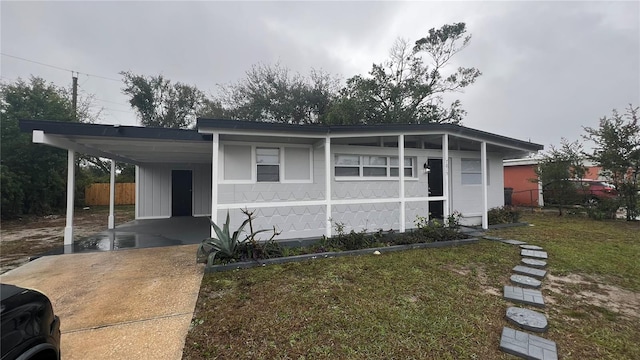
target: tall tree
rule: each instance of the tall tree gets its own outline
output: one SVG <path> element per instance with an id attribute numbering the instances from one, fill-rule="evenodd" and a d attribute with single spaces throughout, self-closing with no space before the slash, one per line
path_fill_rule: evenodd
<path id="1" fill-rule="evenodd" d="M 347 80 L 347 84 L 341 91 L 341 95 L 327 116 L 327 122 L 333 124 L 417 123 L 459 123 L 465 114 L 458 99 L 446 107 L 444 103 L 444 94 L 461 91 L 476 80 L 481 74 L 478 69 L 459 67 L 453 72 L 445 73 L 445 67 L 451 63 L 452 58 L 469 44 L 472 35 L 466 35 L 466 25 L 462 23 L 454 23 L 437 29 L 433 28 L 429 30 L 428 35 L 416 41 L 413 48 L 407 40 L 398 39 L 390 50 L 389 59 L 381 64 L 373 64 L 368 76 L 357 75 Z"/>
<path id="2" fill-rule="evenodd" d="M 32 77 L 28 83 L 20 79 L 13 83 L 0 85 L 1 101 L 0 106 L 1 124 L 0 145 L 2 159 L 0 169 L 2 204 L 2 218 L 9 218 L 24 214 L 43 214 L 61 207 L 65 204 L 67 155 L 65 151 L 47 146 L 32 144 L 30 134 L 20 132 L 17 120 L 26 119 L 61 121 L 68 121 L 74 118 L 69 92 L 52 84 L 48 84 L 42 78 Z"/>
<path id="3" fill-rule="evenodd" d="M 594 143 L 593 153 L 587 156 L 602 167 L 602 175 L 615 185 L 623 201 L 627 220 L 634 220 L 640 213 L 638 196 L 640 179 L 640 123 L 638 119 L 638 107 L 628 106 L 626 113 L 621 114 L 614 110 L 611 117 L 604 117 L 600 119 L 598 128 L 584 127 L 586 133 L 584 137 Z"/>
<path id="4" fill-rule="evenodd" d="M 233 84 L 221 86 L 222 96 L 214 109 L 220 113 L 238 119 L 295 124 L 308 124 L 321 122 L 337 92 L 339 80 L 324 71 L 312 69 L 306 77 L 298 73 L 292 74 L 290 70 L 280 64 L 271 65 L 259 64 L 253 66 L 246 74 L 246 78 Z"/>
<path id="5" fill-rule="evenodd" d="M 125 86 L 122 90 L 124 94 L 130 96 L 130 105 L 137 113 L 142 125 L 152 127 L 181 128 L 187 128 L 193 125 L 198 112 L 205 98 L 203 93 L 194 86 L 184 84 L 179 82 L 173 83 L 161 75 L 155 76 L 147 76 L 137 75 L 130 72 L 121 72 Z"/>
<path id="6" fill-rule="evenodd" d="M 576 141 L 570 143 L 563 137 L 560 148 L 551 147 L 548 153 L 544 154 L 540 160 L 536 172 L 539 180 L 542 184 L 544 190 L 545 202 L 552 201 L 559 206 L 559 215 L 562 217 L 564 208 L 576 201 L 578 194 L 575 180 L 583 178 L 586 172 L 586 168 L 584 165 L 584 156 L 582 150 L 582 145 Z"/>

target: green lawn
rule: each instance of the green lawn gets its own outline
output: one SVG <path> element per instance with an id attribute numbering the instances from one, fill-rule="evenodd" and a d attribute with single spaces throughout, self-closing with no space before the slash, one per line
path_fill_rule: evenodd
<path id="1" fill-rule="evenodd" d="M 503 317 L 508 303 L 502 299 L 501 292 L 520 256 L 516 247 L 488 241 L 452 248 L 418 250 L 387 254 L 331 259 L 204 275 L 192 328 L 186 340 L 184 359 L 313 359 L 317 358 L 382 359 L 436 358 L 441 359 L 509 359 L 498 348 L 501 329 L 507 324 Z M 554 278 L 553 287 L 544 290 L 551 330 L 544 336 L 557 342 L 561 358 L 589 358 L 640 359 L 639 313 L 617 312 L 605 305 L 597 306 L 579 298 L 580 292 L 586 289 L 603 296 L 608 292 L 599 285 L 608 284 L 619 287 L 635 301 L 639 298 L 640 225 L 621 222 L 594 222 L 579 218 L 559 218 L 553 215 L 525 215 L 524 219 L 536 226 L 492 231 L 492 235 L 520 239 L 544 246 L 550 253 L 549 270 L 552 276 L 579 275 L 585 283 L 565 282 Z"/>

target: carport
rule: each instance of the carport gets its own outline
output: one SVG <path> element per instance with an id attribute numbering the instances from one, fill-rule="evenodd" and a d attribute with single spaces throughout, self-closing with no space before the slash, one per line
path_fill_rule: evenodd
<path id="1" fill-rule="evenodd" d="M 110 190 L 110 200 L 108 220 L 108 231 L 102 235 L 110 235 L 112 245 L 119 234 L 127 232 L 136 234 L 140 237 L 148 238 L 147 224 L 141 221 L 116 229 L 114 220 L 115 184 L 115 165 L 117 161 L 140 166 L 151 163 L 178 164 L 195 164 L 211 168 L 211 135 L 201 134 L 193 130 L 158 128 L 146 128 L 127 126 L 28 120 L 21 120 L 20 131 L 32 133 L 34 143 L 57 147 L 68 151 L 66 223 L 64 233 L 65 250 L 73 251 L 73 225 L 75 186 L 75 167 L 76 153 L 111 159 Z M 183 184 L 178 190 L 174 189 L 178 199 L 185 199 L 185 195 L 191 193 L 190 183 L 173 181 L 177 184 Z M 136 219 L 139 219 L 139 196 L 138 179 L 136 179 Z M 157 226 L 163 222 L 155 224 L 156 228 L 170 232 L 172 221 L 167 221 L 164 226 Z M 184 202 L 174 201 L 173 208 L 184 208 Z M 176 239 L 191 244 L 188 233 L 184 239 Z M 188 226 L 185 231 L 190 232 Z"/>

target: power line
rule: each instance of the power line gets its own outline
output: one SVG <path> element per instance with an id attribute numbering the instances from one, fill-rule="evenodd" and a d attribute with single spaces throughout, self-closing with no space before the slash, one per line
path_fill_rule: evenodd
<path id="1" fill-rule="evenodd" d="M 99 75 L 91 74 L 77 71 L 61 67 L 54 65 L 44 63 L 37 61 L 24 58 L 4 53 L 0 53 L 0 55 L 16 59 L 23 61 L 32 63 L 52 68 L 63 71 L 80 74 L 91 77 L 99 78 L 112 81 L 121 82 L 121 80 L 119 79 L 112 78 Z"/>

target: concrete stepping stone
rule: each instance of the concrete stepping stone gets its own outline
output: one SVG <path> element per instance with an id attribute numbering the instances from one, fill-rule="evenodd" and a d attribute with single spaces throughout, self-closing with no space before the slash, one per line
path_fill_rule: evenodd
<path id="1" fill-rule="evenodd" d="M 542 333 L 548 331 L 548 321 L 546 315 L 537 311 L 516 307 L 509 307 L 506 312 L 506 317 L 509 322 L 525 330 Z"/>
<path id="2" fill-rule="evenodd" d="M 511 282 L 515 284 L 516 285 L 534 288 L 539 288 L 541 285 L 541 281 L 538 280 L 532 277 L 527 276 L 523 275 L 515 274 L 510 277 Z"/>
<path id="3" fill-rule="evenodd" d="M 557 360 L 558 358 L 556 342 L 520 331 L 504 327 L 502 333 L 500 343 L 500 349 L 509 354 L 517 356 L 524 359 L 537 360 Z"/>
<path id="4" fill-rule="evenodd" d="M 532 250 L 545 250 L 542 247 L 534 245 L 530 245 L 524 244 L 519 246 L 523 249 Z"/>
<path id="5" fill-rule="evenodd" d="M 529 267 L 542 268 L 546 267 L 547 263 L 546 261 L 542 260 L 535 259 L 529 258 L 522 258 L 522 263 L 529 266 Z"/>
<path id="6" fill-rule="evenodd" d="M 520 265 L 516 265 L 513 269 L 514 272 L 518 274 L 529 276 L 541 279 L 544 278 L 547 272 L 546 270 L 538 269 L 524 266 Z"/>
<path id="7" fill-rule="evenodd" d="M 528 289 L 524 288 L 505 285 L 503 291 L 503 295 L 505 299 L 518 303 L 522 303 L 539 307 L 543 307 L 545 306 L 543 298 L 541 291 L 533 289 Z"/>
<path id="8" fill-rule="evenodd" d="M 500 241 L 504 240 L 503 238 L 499 237 L 485 235 L 485 236 L 482 237 L 485 239 L 495 241 Z"/>
<path id="9" fill-rule="evenodd" d="M 526 244 L 527 243 L 522 241 L 509 239 L 507 240 L 501 240 L 501 242 L 512 245 L 518 245 L 522 246 Z"/>
<path id="10" fill-rule="evenodd" d="M 548 256 L 547 252 L 543 251 L 533 250 L 522 249 L 521 251 L 521 255 L 527 257 L 529 257 L 541 259 L 546 259 L 549 257 Z"/>

